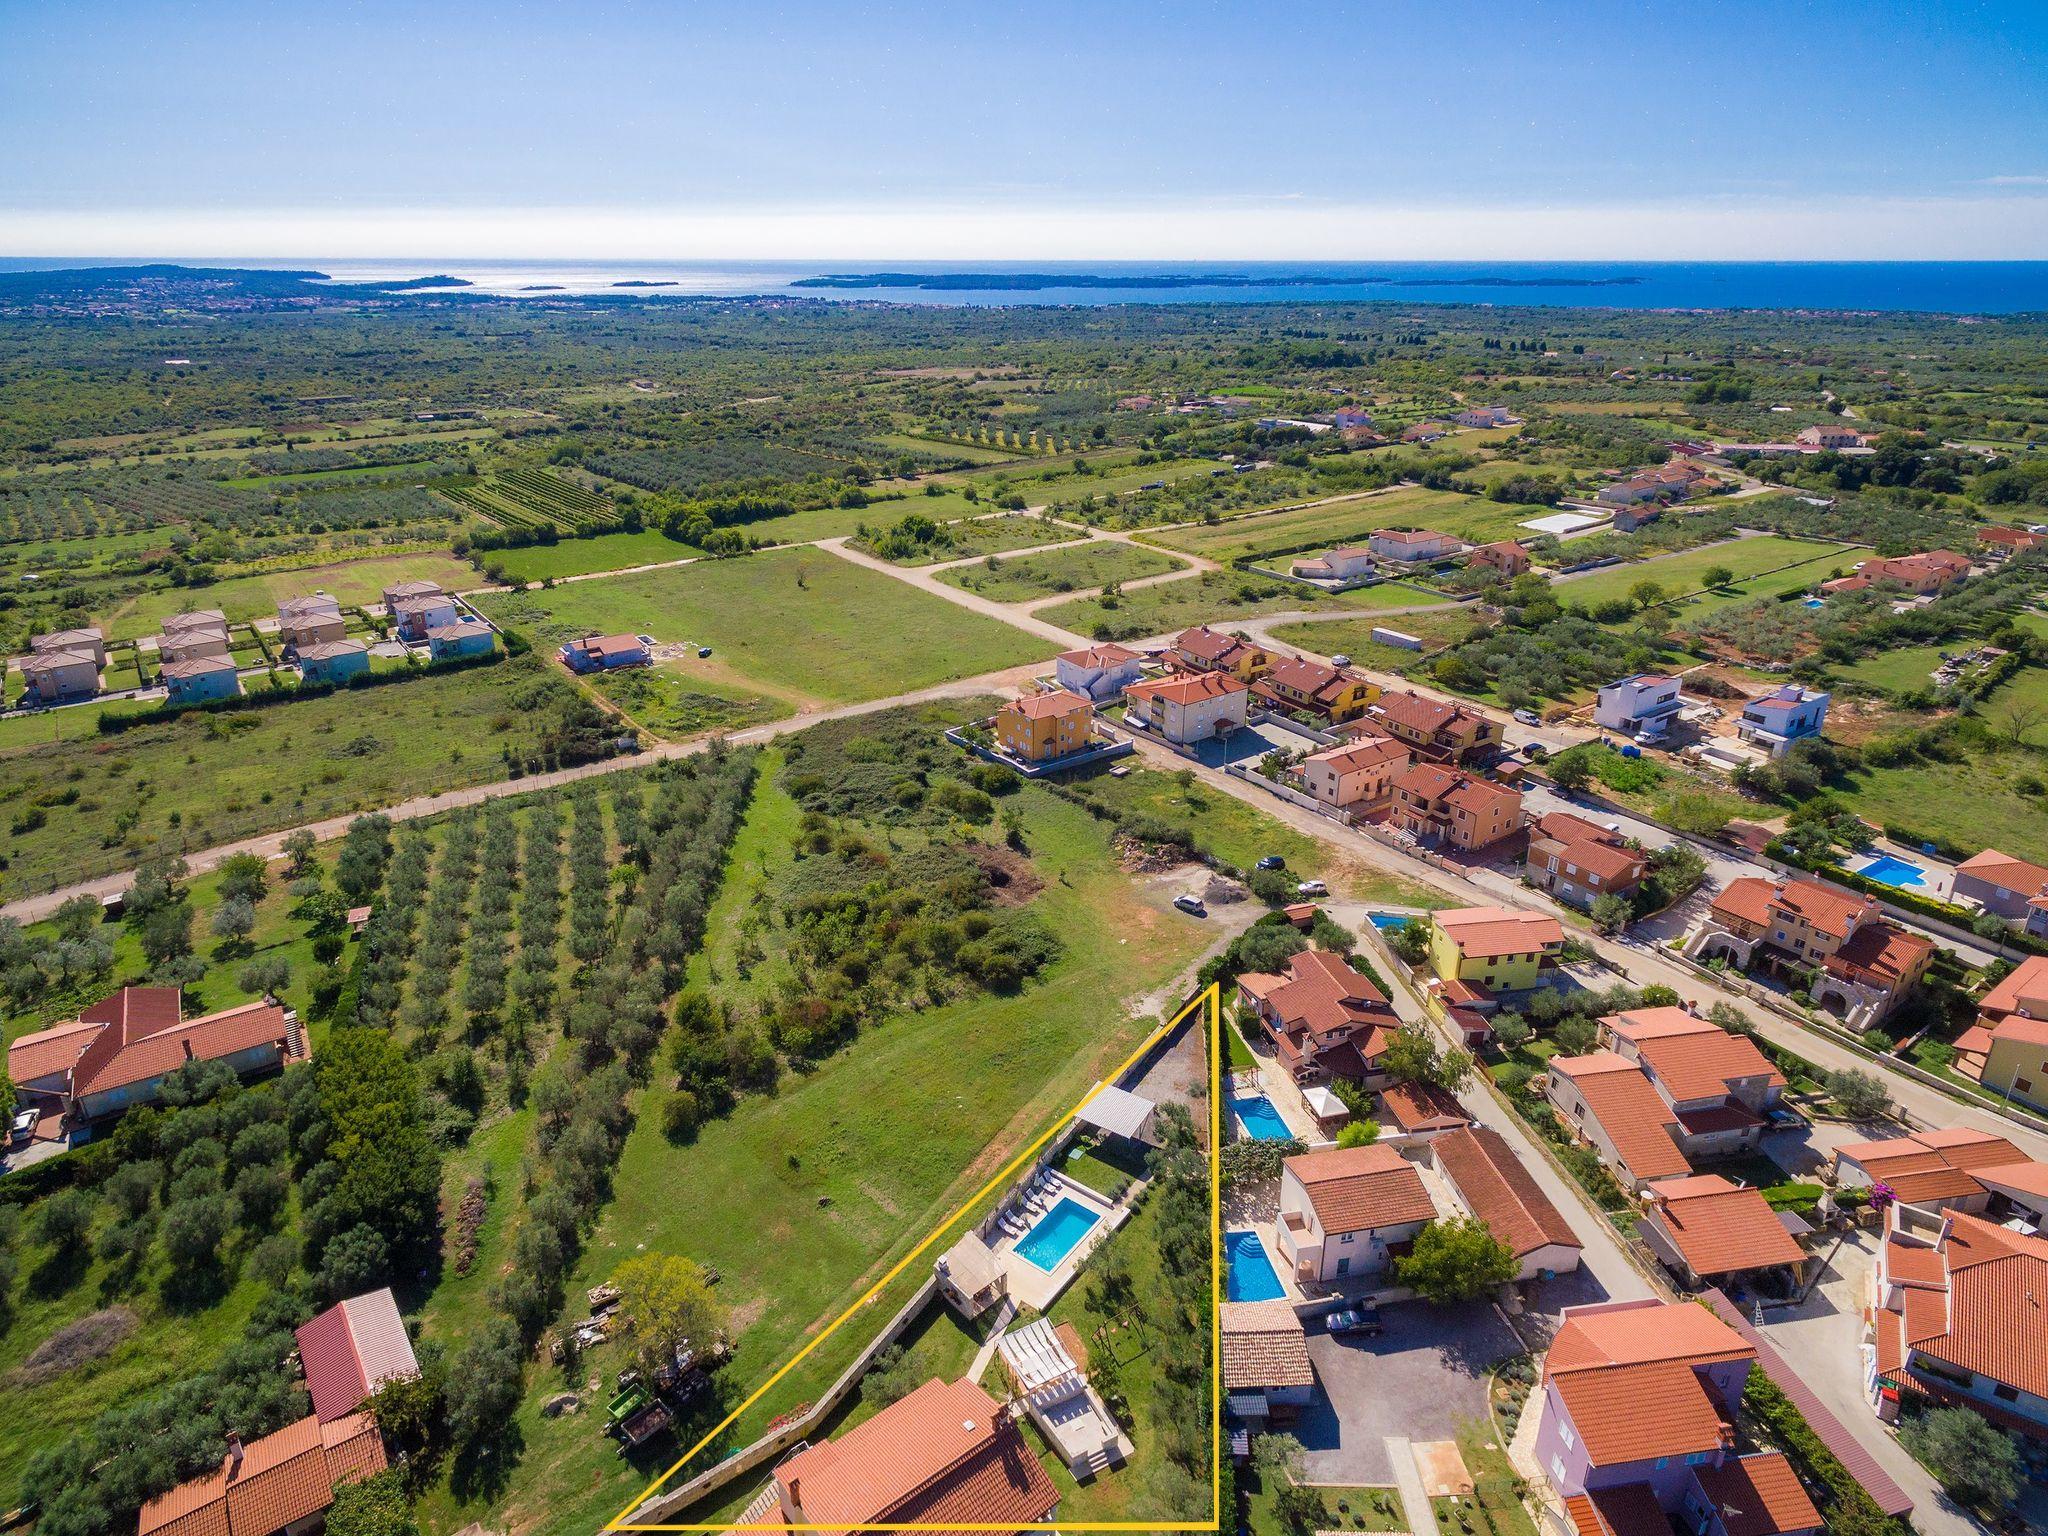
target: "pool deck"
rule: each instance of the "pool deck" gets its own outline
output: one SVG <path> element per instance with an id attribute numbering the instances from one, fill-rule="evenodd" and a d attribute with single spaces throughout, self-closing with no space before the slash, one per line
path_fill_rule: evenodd
<path id="1" fill-rule="evenodd" d="M 1855 856 L 1844 865 L 1853 872 L 1861 873 L 1861 866 L 1876 859 L 1891 858 L 1913 865 L 1922 871 L 1922 884 L 1892 887 L 1937 900 L 1953 902 L 1955 866 L 1918 849 L 1897 843 L 1887 838 L 1879 838 L 1867 854 Z"/>
<path id="2" fill-rule="evenodd" d="M 1015 1233 L 996 1228 L 1001 1235 L 991 1242 L 992 1255 L 1007 1279 L 1007 1294 L 1017 1306 L 1045 1310 L 1059 1296 L 1090 1252 L 1126 1221 L 1130 1211 L 1053 1169 L 1047 1192 L 1041 1196 L 1037 1208 L 1024 1217 L 1028 1224 Z M 1070 1199 L 1094 1213 L 1100 1218 L 1050 1272 L 1015 1252 L 1015 1244 L 1047 1213 L 1064 1199 Z"/>

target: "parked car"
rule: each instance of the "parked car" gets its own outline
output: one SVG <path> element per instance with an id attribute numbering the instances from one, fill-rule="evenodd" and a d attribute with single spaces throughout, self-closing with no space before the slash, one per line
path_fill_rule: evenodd
<path id="1" fill-rule="evenodd" d="M 1173 906 L 1183 912 L 1196 917 L 1206 917 L 1206 907 L 1199 897 L 1184 893 L 1174 898 Z"/>
<path id="2" fill-rule="evenodd" d="M 698 647 L 697 655 L 700 659 L 709 658 L 712 654 L 712 648 L 708 645 Z"/>
<path id="3" fill-rule="evenodd" d="M 1373 1336 L 1383 1332 L 1383 1323 L 1378 1308 L 1370 1303 L 1359 1307 L 1334 1311 L 1325 1318 L 1326 1330 L 1333 1335 L 1350 1335 Z"/>
<path id="4" fill-rule="evenodd" d="M 1331 664 L 1338 669 L 1348 668 L 1351 664 L 1351 657 L 1347 654 L 1339 653 L 1331 657 Z"/>
<path id="5" fill-rule="evenodd" d="M 1305 897 L 1326 897 L 1329 893 L 1326 883 L 1320 879 L 1308 879 L 1300 882 L 1297 886 L 1297 895 Z"/>
<path id="6" fill-rule="evenodd" d="M 1525 708 L 1520 708 L 1513 710 L 1512 718 L 1523 725 L 1536 726 L 1541 724 L 1541 718 L 1535 711 Z"/>
<path id="7" fill-rule="evenodd" d="M 1275 870 L 1284 868 L 1285 862 L 1284 857 L 1274 854 L 1269 854 L 1259 859 L 1255 867 L 1259 870 Z"/>
<path id="8" fill-rule="evenodd" d="M 39 1112 L 32 1107 L 18 1109 L 11 1119 L 9 1140 L 11 1145 L 20 1145 L 29 1139 L 39 1119 Z"/>

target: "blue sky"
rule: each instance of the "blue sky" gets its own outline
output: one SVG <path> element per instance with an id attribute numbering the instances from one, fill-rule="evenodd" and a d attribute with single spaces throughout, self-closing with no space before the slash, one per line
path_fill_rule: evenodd
<path id="1" fill-rule="evenodd" d="M 2048 256 L 2048 4 L 1498 3 L 1494 5 L 1039 2 L 1028 6 L 666 3 L 298 3 L 0 0 L 0 253 L 616 255 L 621 240 L 673 255 L 1463 256 Z"/>

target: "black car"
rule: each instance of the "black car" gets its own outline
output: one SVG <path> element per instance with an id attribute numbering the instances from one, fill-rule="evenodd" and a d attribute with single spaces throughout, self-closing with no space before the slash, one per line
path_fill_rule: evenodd
<path id="1" fill-rule="evenodd" d="M 1335 1311 L 1325 1316 L 1325 1326 L 1330 1335 L 1351 1335 L 1374 1336 L 1383 1332 L 1383 1323 L 1378 1308 L 1370 1303 L 1359 1307 Z"/>
<path id="2" fill-rule="evenodd" d="M 1270 854 L 1259 859 L 1256 864 L 1257 870 L 1277 870 L 1285 867 L 1285 861 L 1282 856 Z"/>

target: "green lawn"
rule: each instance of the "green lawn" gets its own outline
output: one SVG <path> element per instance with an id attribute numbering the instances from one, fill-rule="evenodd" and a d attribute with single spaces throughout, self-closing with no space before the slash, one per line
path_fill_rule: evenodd
<path id="1" fill-rule="evenodd" d="M 786 716 L 792 709 L 786 701 L 751 692 L 689 671 L 699 664 L 694 658 L 594 675 L 587 680 L 591 687 L 648 732 L 668 740 L 736 730 Z"/>
<path id="2" fill-rule="evenodd" d="M 1324 655 L 1347 654 L 1358 667 L 1403 673 L 1424 655 L 1461 640 L 1486 626 L 1484 614 L 1474 605 L 1461 605 L 1440 610 L 1395 615 L 1379 620 L 1367 619 L 1305 622 L 1277 627 L 1271 632 L 1275 642 Z M 1418 651 L 1374 641 L 1371 631 L 1380 626 L 1421 638 L 1424 648 Z"/>
<path id="3" fill-rule="evenodd" d="M 1652 580 L 1669 596 L 1681 596 L 1698 590 L 1706 572 L 1720 566 L 1727 569 L 1739 580 L 1790 566 L 1814 566 L 1797 584 L 1820 580 L 1828 567 L 1820 562 L 1853 563 L 1852 547 L 1826 542 L 1771 535 L 1707 546 L 1641 562 L 1604 568 L 1587 576 L 1558 582 L 1555 589 L 1560 601 L 1585 609 L 1612 598 L 1625 598 L 1638 583 Z"/>
<path id="4" fill-rule="evenodd" d="M 1874 823 L 1899 825 L 1924 838 L 1938 838 L 1971 852 L 1992 846 L 2023 859 L 2048 863 L 2048 807 L 2040 796 L 2023 794 L 2014 784 L 2021 776 L 2043 777 L 2040 766 L 2030 753 L 1983 754 L 1957 763 L 1915 763 L 1902 767 L 1864 770 L 1852 775 L 1842 797 L 1847 807 Z"/>
<path id="5" fill-rule="evenodd" d="M 1388 527 L 1417 527 L 1441 530 L 1475 543 L 1510 537 L 1521 520 L 1542 515 L 1543 509 L 1505 504 L 1451 492 L 1412 487 L 1381 493 L 1366 493 L 1329 504 L 1270 514 L 1244 514 L 1214 523 L 1147 534 L 1148 541 L 1226 562 L 1269 552 L 1361 543 L 1375 530 Z"/>
<path id="6" fill-rule="evenodd" d="M 1330 1517 L 1327 1529 L 1339 1531 L 1402 1532 L 1411 1530 L 1398 1488 L 1317 1485 Z M 1278 1484 L 1270 1485 L 1253 1471 L 1239 1473 L 1239 1485 L 1246 1503 L 1246 1525 L 1253 1536 L 1286 1536 L 1286 1529 L 1280 1521 L 1277 1506 Z"/>
<path id="7" fill-rule="evenodd" d="M 1919 646 L 1881 652 L 1860 658 L 1854 664 L 1838 669 L 1837 676 L 1864 683 L 1889 693 L 1904 693 L 1932 687 L 1932 673 L 1939 664 L 1944 652 L 1959 649 L 1959 643 L 1945 646 Z"/>
<path id="8" fill-rule="evenodd" d="M 163 587 L 139 594 L 95 615 L 110 639 L 126 639 L 157 632 L 164 618 L 183 610 L 220 609 L 230 622 L 274 616 L 278 601 L 287 597 L 325 590 L 345 606 L 376 605 L 384 588 L 404 580 L 429 579 L 453 590 L 477 583 L 473 569 L 447 553 L 416 553 L 340 561 L 323 565 L 232 578 L 201 587 Z"/>
<path id="9" fill-rule="evenodd" d="M 1982 712 L 1994 730 L 2004 732 L 2009 717 L 2030 721 L 2021 738 L 2032 746 L 2048 746 L 2048 668 L 2028 667 L 2020 670 L 1985 701 Z"/>
<path id="10" fill-rule="evenodd" d="M 911 514 L 951 518 L 943 524 L 945 539 L 914 547 L 916 552 L 892 562 L 914 567 L 1058 543 L 1080 537 L 1074 529 L 1040 517 L 1018 513 L 1000 516 L 976 516 L 974 505 L 963 502 L 949 514 L 937 505 L 952 498 L 919 498 L 869 509 L 883 515 L 869 526 L 882 531 Z M 866 553 L 875 554 L 871 541 L 855 541 Z"/>
<path id="11" fill-rule="evenodd" d="M 571 1296 L 609 1276 L 626 1256 L 641 1250 L 683 1253 L 720 1271 L 720 1294 L 739 1320 L 733 1384 L 743 1395 L 842 1309 L 1021 1145 L 1054 1120 L 1141 1037 L 1147 1023 L 1130 1016 L 1123 999 L 1168 980 L 1194 960 L 1208 935 L 1134 899 L 1132 885 L 1112 861 L 1103 825 L 1046 792 L 1027 788 L 1016 799 L 1031 856 L 1047 884 L 1033 906 L 1066 946 L 1043 980 L 1012 996 L 991 995 L 907 1014 L 875 1029 L 772 1096 L 749 1097 L 687 1147 L 671 1146 L 644 1112 L 621 1157 L 612 1201 L 567 1286 Z M 641 1470 L 621 1459 L 590 1415 L 544 1419 L 539 1408 L 559 1387 L 559 1372 L 535 1371 L 517 1420 L 526 1447 L 509 1489 L 488 1507 L 512 1529 L 553 1533 L 594 1529 L 681 1450 L 664 1444 Z M 693 967 L 712 986 L 744 965 L 745 925 L 758 888 L 788 862 L 794 805 L 768 781 L 770 763 L 711 916 L 709 947 Z M 921 1273 L 915 1265 L 881 1303 L 836 1334 L 745 1417 L 746 1432 L 816 1393 Z M 428 1528 L 442 1532 L 485 1514 L 482 1504 L 458 1505 L 442 1489 L 427 1506 Z M 620 1363 L 611 1347 L 585 1356 L 583 1370 L 606 1375 Z"/>
<path id="12" fill-rule="evenodd" d="M 477 604 L 494 619 L 522 630 L 537 645 L 551 649 L 564 640 L 594 632 L 640 631 L 662 642 L 712 646 L 713 658 L 683 662 L 683 675 L 782 699 L 793 705 L 843 703 L 885 697 L 1042 658 L 1052 649 L 1046 642 L 824 551 L 777 551 L 525 592 L 487 595 Z"/>
<path id="13" fill-rule="evenodd" d="M 1444 906 L 1447 900 L 1430 890 L 1392 876 L 1371 865 L 1351 862 L 1251 804 L 1196 780 L 1183 787 L 1177 775 L 1139 768 L 1119 778 L 1100 767 L 1077 774 L 1070 782 L 1094 802 L 1191 831 L 1202 849 L 1241 869 L 1251 870 L 1259 858 L 1278 853 L 1295 879 L 1324 878 L 1335 892 L 1361 901 L 1426 908 Z"/>
<path id="14" fill-rule="evenodd" d="M 1365 596 L 1380 589 L 1332 595 L 1306 585 L 1225 571 L 1220 571 L 1141 588 L 1108 603 L 1101 598 L 1079 598 L 1038 611 L 1035 616 L 1085 636 L 1102 639 L 1131 639 L 1171 633 L 1203 622 L 1227 628 L 1243 619 L 1273 613 L 1388 607 L 1387 599 Z"/>
<path id="15" fill-rule="evenodd" d="M 609 533 L 586 538 L 564 539 L 554 544 L 490 551 L 483 557 L 488 565 L 503 568 L 514 581 L 524 583 L 697 557 L 701 552 L 656 530 Z M 481 579 L 472 572 L 464 586 L 478 585 Z"/>
<path id="16" fill-rule="evenodd" d="M 1085 545 L 954 568 L 940 573 L 938 579 L 995 601 L 1011 602 L 1100 587 L 1113 582 L 1127 582 L 1183 568 L 1180 562 L 1167 555 L 1115 541 L 1099 540 Z"/>
<path id="17" fill-rule="evenodd" d="M 331 816 L 386 806 L 419 794 L 506 777 L 505 751 L 523 754 L 536 747 L 545 719 L 520 703 L 521 687 L 540 678 L 539 663 L 515 660 L 454 674 L 430 674 L 365 693 L 345 692 L 281 705 L 134 727 L 116 736 L 71 739 L 0 753 L 0 824 L 10 827 L 0 891 L 10 896 L 132 865 L 154 846 L 183 852 Z M 14 827 L 37 799 L 48 798 L 39 826 Z"/>

